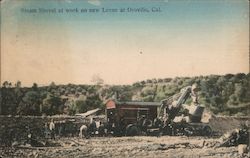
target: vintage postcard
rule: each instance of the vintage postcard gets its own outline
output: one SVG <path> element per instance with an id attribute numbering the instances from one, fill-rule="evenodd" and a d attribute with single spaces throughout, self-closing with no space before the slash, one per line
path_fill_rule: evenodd
<path id="1" fill-rule="evenodd" d="M 1 0 L 1 21 L 0 84 L 0 157 L 50 157 L 54 158 L 85 157 L 166 157 L 174 158 L 183 157 L 191 158 L 206 157 L 212 158 L 225 157 L 231 158 L 240 157 L 249 157 L 250 103 L 249 12 L 249 0 Z"/>

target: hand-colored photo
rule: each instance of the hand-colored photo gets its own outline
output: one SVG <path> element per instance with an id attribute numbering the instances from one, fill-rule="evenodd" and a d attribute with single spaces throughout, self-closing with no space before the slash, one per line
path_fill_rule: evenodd
<path id="1" fill-rule="evenodd" d="M 108 157 L 168 157 L 172 158 L 183 157 L 207 157 L 211 158 L 224 157 L 232 158 L 249 157 L 250 103 L 249 9 L 249 0 L 130 0 L 126 1 L 108 0 L 1 0 L 1 21 L 0 84 L 0 157 Z"/>

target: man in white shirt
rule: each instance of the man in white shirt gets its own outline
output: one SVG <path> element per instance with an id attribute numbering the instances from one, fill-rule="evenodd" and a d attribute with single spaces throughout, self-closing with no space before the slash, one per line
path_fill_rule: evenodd
<path id="1" fill-rule="evenodd" d="M 51 134 L 51 139 L 55 139 L 55 125 L 53 119 L 52 119 L 49 125 L 49 127 Z"/>

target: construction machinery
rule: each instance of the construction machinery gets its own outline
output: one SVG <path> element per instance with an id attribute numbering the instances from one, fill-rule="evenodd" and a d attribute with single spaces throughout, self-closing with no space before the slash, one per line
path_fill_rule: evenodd
<path id="1" fill-rule="evenodd" d="M 206 123 L 201 122 L 201 120 L 204 110 L 205 107 L 199 104 L 198 100 L 197 91 L 198 90 L 197 85 L 193 84 L 195 85 L 185 87 L 181 89 L 180 93 L 177 94 L 161 101 L 161 105 L 158 114 L 157 118 L 158 118 L 163 122 L 164 122 L 163 128 L 161 130 L 162 134 L 175 135 L 198 135 L 209 136 L 212 134 L 212 130 L 210 126 Z M 185 105 L 186 100 L 191 97 L 192 101 L 191 105 Z M 181 116 L 177 116 L 180 115 L 181 113 Z M 186 115 L 185 113 L 186 110 Z"/>
<path id="2" fill-rule="evenodd" d="M 197 94 L 198 89 L 196 85 L 191 85 L 193 86 L 188 86 L 181 89 L 180 93 L 174 95 L 170 97 L 159 102 L 128 102 L 108 101 L 106 105 L 106 109 L 107 123 L 109 126 L 111 131 L 114 133 L 121 132 L 117 135 L 140 135 L 144 134 L 151 135 L 162 135 L 160 134 L 169 135 L 206 135 L 208 136 L 212 134 L 211 127 L 206 123 L 201 122 L 202 115 L 204 110 L 204 106 L 199 105 Z M 191 97 L 192 99 L 192 105 L 185 105 L 186 100 Z"/>

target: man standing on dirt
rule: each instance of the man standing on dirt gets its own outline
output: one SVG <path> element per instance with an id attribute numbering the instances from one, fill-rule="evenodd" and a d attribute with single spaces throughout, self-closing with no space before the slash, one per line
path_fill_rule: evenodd
<path id="1" fill-rule="evenodd" d="M 63 129 L 63 121 L 60 121 L 58 125 L 59 125 L 58 131 L 59 139 L 62 135 Z"/>
<path id="2" fill-rule="evenodd" d="M 51 134 L 51 139 L 55 139 L 55 125 L 53 119 L 52 119 L 49 125 L 49 127 Z"/>
<path id="3" fill-rule="evenodd" d="M 191 94 L 192 100 L 194 104 L 195 105 L 199 104 L 198 99 L 198 94 L 197 94 L 199 90 L 198 86 L 196 83 L 192 85 L 191 90 Z"/>
<path id="4" fill-rule="evenodd" d="M 48 123 L 45 123 L 44 130 L 44 135 L 46 139 L 49 138 L 49 133 L 50 133 L 48 125 Z"/>

